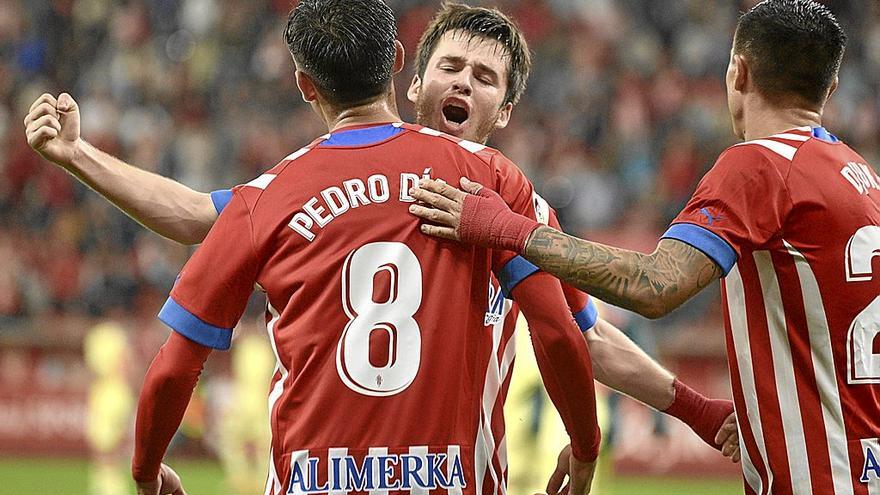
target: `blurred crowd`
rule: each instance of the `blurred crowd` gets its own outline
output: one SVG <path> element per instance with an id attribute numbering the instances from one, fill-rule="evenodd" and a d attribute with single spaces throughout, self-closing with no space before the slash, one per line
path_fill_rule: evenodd
<path id="1" fill-rule="evenodd" d="M 295 92 L 292 63 L 281 35 L 292 0 L 0 0 L 0 332 L 46 315 L 155 315 L 190 251 L 145 230 L 28 148 L 21 123 L 31 102 L 41 93 L 68 91 L 78 100 L 83 114 L 83 136 L 95 145 L 140 167 L 166 175 L 202 191 L 225 188 L 252 178 L 325 130 Z M 498 7 L 512 15 L 523 29 L 534 53 L 533 76 L 510 124 L 490 141 L 524 169 L 555 208 L 569 232 L 649 251 L 722 149 L 736 142 L 730 127 L 723 80 L 737 13 L 755 2 L 722 0 L 497 0 L 471 3 Z M 880 2 L 856 0 L 829 2 L 850 35 L 839 87 L 826 112 L 826 126 L 877 165 L 880 159 Z M 440 3 L 436 0 L 388 0 L 398 15 L 400 36 L 411 58 L 422 30 Z M 398 97 L 405 119 L 413 116 L 402 94 L 412 74 L 412 64 L 398 79 Z M 718 305 L 699 302 L 685 313 L 695 322 Z"/>

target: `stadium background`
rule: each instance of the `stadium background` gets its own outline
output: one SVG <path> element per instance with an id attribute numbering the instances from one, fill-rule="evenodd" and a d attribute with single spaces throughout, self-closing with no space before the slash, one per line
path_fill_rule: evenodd
<path id="1" fill-rule="evenodd" d="M 21 122 L 31 102 L 42 92 L 70 91 L 83 109 L 83 137 L 126 160 L 207 192 L 251 179 L 295 148 L 326 131 L 295 92 L 292 66 L 281 36 L 290 0 L 0 0 L 0 480 L 0 493 L 129 494 L 126 468 L 131 450 L 132 412 L 144 370 L 168 332 L 154 317 L 190 250 L 146 231 L 27 148 Z M 724 0 L 498 0 L 471 4 L 497 6 L 517 19 L 533 49 L 535 70 L 510 125 L 491 140 L 525 170 L 559 214 L 569 232 L 648 251 L 721 150 L 734 142 L 727 113 L 723 78 L 737 13 L 755 2 Z M 247 483 L 249 458 L 257 459 L 253 477 L 261 478 L 266 441 L 259 417 L 265 410 L 265 376 L 273 364 L 265 351 L 259 298 L 255 298 L 243 322 L 234 353 L 213 355 L 172 452 L 192 493 L 234 493 L 234 483 Z M 666 421 L 634 403 L 604 395 L 607 406 L 606 447 L 596 493 L 741 493 L 736 470 L 675 421 Z M 851 36 L 838 89 L 826 111 L 825 125 L 875 164 L 880 163 L 880 1 L 828 1 Z M 718 397 L 728 395 L 718 295 L 715 287 L 661 321 L 653 322 L 607 307 L 603 314 L 699 390 Z M 508 415 L 511 431 L 511 494 L 530 493 L 529 483 L 543 483 L 560 446 L 528 362 L 528 351 L 521 351 Z M 400 37 L 412 57 L 419 36 L 439 1 L 389 0 L 398 15 Z M 412 74 L 412 64 L 397 80 L 401 112 L 411 120 L 412 111 L 401 95 Z"/>

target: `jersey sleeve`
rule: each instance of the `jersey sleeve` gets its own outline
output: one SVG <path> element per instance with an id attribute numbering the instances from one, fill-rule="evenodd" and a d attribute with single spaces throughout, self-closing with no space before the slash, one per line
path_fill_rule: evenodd
<path id="1" fill-rule="evenodd" d="M 252 222 L 248 206 L 237 189 L 203 243 L 183 268 L 169 297 L 159 314 L 159 319 L 180 334 L 204 346 L 224 350 L 230 347 L 232 330 L 243 314 L 257 277 L 260 265 L 254 246 Z"/>
<path id="2" fill-rule="evenodd" d="M 221 190 L 212 191 L 210 194 L 211 199 L 217 213 L 220 214 L 230 202 L 233 196 L 233 191 L 230 189 L 225 189 Z"/>
<path id="3" fill-rule="evenodd" d="M 792 205 L 783 174 L 774 162 L 755 146 L 737 145 L 724 152 L 710 171 L 704 176 L 691 199 L 662 237 L 681 241 L 701 251 L 711 259 L 727 274 L 744 250 L 759 248 L 778 235 Z"/>
<path id="4" fill-rule="evenodd" d="M 499 166 L 499 176 L 502 181 L 510 181 L 514 184 L 511 188 L 506 184 L 499 184 L 498 190 L 508 189 L 502 196 L 513 210 L 512 202 L 520 202 L 519 208 L 525 208 L 527 216 L 561 231 L 561 227 L 556 213 L 542 197 L 534 191 L 530 182 L 511 162 L 507 161 Z M 493 253 L 493 268 L 500 283 L 504 295 L 509 298 L 517 285 L 528 277 L 539 271 L 538 267 L 521 256 L 502 251 Z M 589 330 L 595 325 L 598 318 L 598 309 L 590 297 L 584 292 L 563 283 L 562 288 L 571 313 L 583 333 Z M 524 207 L 524 197 L 519 193 L 531 191 L 531 199 L 528 206 Z M 507 160 L 502 155 L 501 160 Z"/>
<path id="5" fill-rule="evenodd" d="M 513 211 L 545 224 L 550 220 L 549 205 L 535 193 L 533 185 L 516 165 L 500 153 L 492 155 L 491 163 L 494 176 L 494 184 L 486 184 L 496 191 Z M 504 251 L 494 251 L 492 259 L 492 267 L 500 283 L 505 297 L 510 298 L 514 288 L 526 278 L 537 272 L 539 268 L 514 252 Z"/>
<path id="6" fill-rule="evenodd" d="M 541 211 L 533 186 L 520 169 L 512 162 L 501 154 L 496 152 L 493 156 L 491 161 L 495 183 L 491 186 L 502 198 L 512 211 L 534 220 L 541 221 L 540 215 Z M 502 266 L 517 255 L 512 252 L 506 252 L 499 260 Z M 541 200 L 542 205 L 546 206 L 546 202 Z M 546 224 L 546 215 L 542 222 Z"/>

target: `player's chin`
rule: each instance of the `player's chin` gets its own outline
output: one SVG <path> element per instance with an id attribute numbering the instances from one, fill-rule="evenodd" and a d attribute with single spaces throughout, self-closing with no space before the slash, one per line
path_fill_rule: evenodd
<path id="1" fill-rule="evenodd" d="M 470 120 L 465 121 L 461 123 L 451 122 L 444 120 L 441 124 L 439 130 L 447 134 L 463 139 L 471 141 L 478 141 L 477 130 L 476 126 L 473 126 Z"/>

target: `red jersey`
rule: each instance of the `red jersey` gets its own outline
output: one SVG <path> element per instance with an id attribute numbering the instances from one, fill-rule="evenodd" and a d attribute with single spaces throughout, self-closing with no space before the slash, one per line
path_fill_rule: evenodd
<path id="1" fill-rule="evenodd" d="M 525 278 L 540 269 L 519 255 L 504 263 L 494 263 L 503 267 L 489 279 L 489 301 L 484 324 L 492 326 L 493 338 L 493 352 L 489 361 L 483 395 L 484 400 L 481 415 L 481 425 L 477 440 L 480 447 L 476 450 L 490 453 L 479 465 L 476 475 L 477 484 L 492 489 L 487 493 L 498 493 L 506 484 L 508 477 L 506 445 L 506 434 L 503 409 L 511 381 L 516 353 L 515 334 L 519 312 L 516 302 L 509 298 L 512 289 Z M 586 294 L 563 283 L 563 290 L 572 316 L 582 332 L 590 331 L 598 321 L 598 310 L 593 300 Z M 538 221 L 561 230 L 555 211 L 536 193 L 533 204 Z"/>
<path id="2" fill-rule="evenodd" d="M 349 128 L 323 137 L 287 157 L 278 166 L 246 185 L 235 188 L 207 240 L 187 264 L 159 317 L 178 332 L 203 345 L 225 349 L 254 285 L 266 291 L 268 302 L 267 326 L 278 363 L 269 398 L 272 430 L 271 463 L 266 493 L 388 493 L 395 492 L 494 493 L 504 491 L 498 451 L 503 451 L 503 430 L 492 424 L 503 401 L 503 386 L 510 363 L 503 328 L 488 323 L 486 288 L 493 267 L 501 278 L 513 255 L 434 240 L 420 233 L 418 220 L 406 211 L 414 200 L 407 192 L 425 175 L 455 183 L 463 175 L 496 189 L 516 211 L 535 218 L 532 187 L 519 170 L 497 151 L 408 123 Z"/>
<path id="3" fill-rule="evenodd" d="M 738 144 L 725 151 L 701 182 L 694 196 L 663 237 L 678 239 L 700 249 L 727 273 L 722 284 L 729 365 L 739 426 L 746 493 L 769 494 L 880 494 L 880 355 L 875 337 L 880 331 L 880 273 L 872 263 L 880 251 L 880 181 L 866 160 L 822 128 L 803 127 L 767 138 Z"/>

